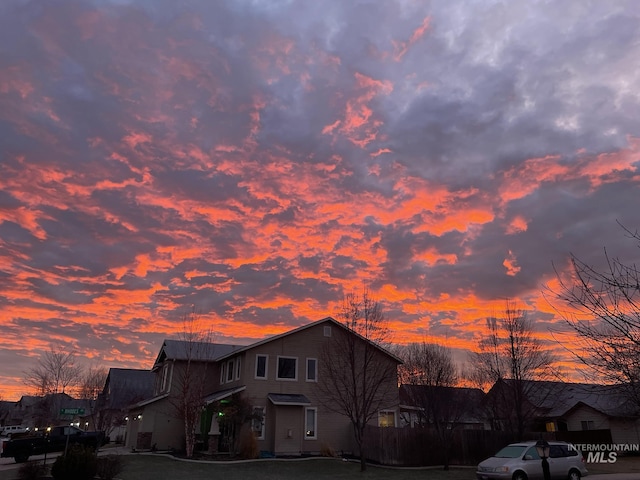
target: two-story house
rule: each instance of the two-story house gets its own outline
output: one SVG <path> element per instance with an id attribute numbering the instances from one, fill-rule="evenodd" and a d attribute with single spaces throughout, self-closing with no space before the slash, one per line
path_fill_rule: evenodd
<path id="1" fill-rule="evenodd" d="M 217 404 L 239 394 L 252 408 L 255 414 L 252 426 L 259 450 L 277 455 L 297 455 L 305 453 L 319 453 L 325 449 L 341 452 L 355 452 L 353 428 L 348 418 L 338 412 L 327 396 L 327 378 L 323 378 L 324 369 L 322 362 L 339 362 L 326 356 L 327 347 L 340 336 L 349 335 L 357 342 L 368 342 L 330 317 L 246 346 L 213 345 L 207 380 L 207 394 L 203 398 L 203 406 L 215 409 Z M 138 422 L 136 428 L 131 427 L 130 438 L 143 431 L 150 435 L 150 443 L 161 449 L 170 445 L 176 447 L 184 436 L 175 425 L 176 420 L 159 414 L 157 406 L 169 399 L 171 393 L 167 386 L 171 385 L 172 369 L 179 368 L 177 360 L 167 364 L 171 342 L 166 341 L 154 366 L 158 384 L 155 397 L 139 404 L 130 413 L 130 425 Z M 369 344 L 380 362 L 372 375 L 380 375 L 384 365 L 395 374 L 384 379 L 385 385 L 379 391 L 385 393 L 380 408 L 372 422 L 378 425 L 392 426 L 397 425 L 399 414 L 399 402 L 396 369 L 401 360 L 377 345 Z M 220 433 L 209 415 L 207 428 L 212 434 Z"/>

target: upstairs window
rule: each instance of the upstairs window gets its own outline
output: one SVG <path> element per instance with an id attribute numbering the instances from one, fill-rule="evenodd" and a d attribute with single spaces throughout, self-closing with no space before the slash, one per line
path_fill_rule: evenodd
<path id="1" fill-rule="evenodd" d="M 279 356 L 277 359 L 277 380 L 297 380 L 297 357 L 289 357 Z"/>
<path id="2" fill-rule="evenodd" d="M 268 356 L 261 354 L 256 355 L 256 359 L 255 378 L 258 379 L 266 379 L 267 377 Z"/>
<path id="3" fill-rule="evenodd" d="M 238 380 L 240 379 L 241 373 L 241 360 L 242 359 L 238 358 L 236 360 L 236 374 L 235 379 Z"/>
<path id="4" fill-rule="evenodd" d="M 229 360 L 227 366 L 227 376 L 226 381 L 229 382 L 233 381 L 235 369 L 234 368 L 234 360 Z"/>
<path id="5" fill-rule="evenodd" d="M 162 377 L 161 381 L 160 392 L 168 392 L 169 390 L 170 383 L 169 379 L 170 365 L 169 363 L 165 363 L 162 368 L 162 374 L 161 372 Z"/>
<path id="6" fill-rule="evenodd" d="M 313 358 L 307 358 L 306 361 L 306 381 L 312 382 L 316 382 L 317 380 L 317 359 Z"/>

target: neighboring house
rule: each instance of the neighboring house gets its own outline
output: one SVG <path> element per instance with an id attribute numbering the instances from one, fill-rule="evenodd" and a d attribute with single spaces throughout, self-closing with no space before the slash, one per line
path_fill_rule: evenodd
<path id="1" fill-rule="evenodd" d="M 87 413 L 91 411 L 91 406 L 89 401 L 74 398 L 64 393 L 58 393 L 56 394 L 48 394 L 44 396 L 24 396 L 19 400 L 13 404 L 13 408 L 8 413 L 4 424 L 18 425 L 22 425 L 33 429 L 72 423 L 81 425 L 81 421 L 79 415 L 66 415 L 61 413 L 61 409 L 66 408 L 84 409 Z"/>
<path id="2" fill-rule="evenodd" d="M 625 391 L 624 386 L 544 381 L 527 381 L 528 394 L 525 400 L 530 407 L 533 431 L 562 432 L 585 432 L 584 436 L 575 438 L 605 438 L 616 444 L 640 444 L 640 408 L 631 401 Z M 599 437 L 590 437 L 586 435 L 587 431 L 599 431 L 607 434 Z"/>
<path id="3" fill-rule="evenodd" d="M 153 393 L 155 374 L 149 370 L 117 368 L 110 368 L 102 392 L 98 395 L 96 412 L 92 419 L 95 429 L 104 431 L 111 440 L 119 442 L 124 441 L 126 433 L 126 419 L 128 412 L 128 407 L 144 399 L 151 397 Z"/>
<path id="4" fill-rule="evenodd" d="M 36 404 L 40 401 L 41 397 L 28 395 L 23 395 L 15 404 L 15 406 L 8 420 L 8 424 L 15 425 L 23 425 L 32 428 L 36 427 L 33 411 Z"/>
<path id="5" fill-rule="evenodd" d="M 208 421 L 203 427 L 209 434 L 209 443 L 215 442 L 213 449 L 223 450 L 228 442 L 224 429 L 219 429 L 214 412 L 220 412 L 224 403 L 239 397 L 253 412 L 252 428 L 260 451 L 276 455 L 296 455 L 332 450 L 338 452 L 354 452 L 353 430 L 348 418 L 329 409 L 321 394 L 320 383 L 324 381 L 321 374 L 322 352 L 338 328 L 357 337 L 357 341 L 367 341 L 331 318 L 321 320 L 247 346 L 221 345 L 212 344 L 207 361 L 206 379 L 209 393 L 202 400 L 210 414 L 202 416 Z M 139 437 L 161 450 L 168 447 L 181 448 L 184 438 L 180 423 L 166 411 L 166 405 L 173 392 L 175 372 L 179 367 L 179 361 L 171 358 L 170 341 L 165 341 L 153 369 L 156 375 L 156 389 L 154 397 L 140 403 L 130 411 L 129 438 Z M 377 424 L 397 426 L 399 417 L 399 404 L 397 379 L 393 379 L 394 384 L 384 409 L 379 412 Z M 377 354 L 396 368 L 401 360 L 376 345 Z"/>
<path id="6" fill-rule="evenodd" d="M 481 389 L 475 388 L 417 385 L 408 385 L 402 384 L 399 391 L 401 418 L 400 426 L 421 427 L 433 427 L 433 416 L 438 415 L 442 424 L 449 429 L 457 428 L 479 430 L 487 430 L 491 427 L 486 420 L 482 406 L 485 399 L 485 394 Z"/>
<path id="7" fill-rule="evenodd" d="M 555 400 L 538 404 L 539 415 L 545 422 L 545 430 L 566 431 L 573 432 L 577 431 L 606 430 L 610 431 L 612 443 L 640 444 L 640 408 L 629 399 L 623 387 L 618 385 L 603 385 L 575 383 L 545 382 Z"/>
<path id="8" fill-rule="evenodd" d="M 13 425 L 17 424 L 12 422 L 16 421 L 13 417 L 14 411 L 16 410 L 16 406 L 17 402 L 13 401 L 4 401 L 0 400 L 0 426 Z M 17 425 L 21 425 L 20 424 L 23 418 L 19 417 Z"/>

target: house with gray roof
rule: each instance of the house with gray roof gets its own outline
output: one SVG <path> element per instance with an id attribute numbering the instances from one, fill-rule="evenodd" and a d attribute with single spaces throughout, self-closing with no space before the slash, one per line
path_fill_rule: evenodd
<path id="1" fill-rule="evenodd" d="M 640 408 L 630 397 L 625 385 L 609 385 L 547 381 L 526 381 L 526 397 L 523 401 L 529 406 L 532 430 L 541 430 L 551 432 L 601 432 L 603 436 L 594 438 L 606 438 L 614 444 L 640 444 Z M 493 395 L 499 387 L 498 382 L 487 395 Z M 511 380 L 502 380 L 506 383 Z"/>
<path id="2" fill-rule="evenodd" d="M 142 400 L 150 397 L 153 393 L 154 375 L 150 370 L 119 368 L 110 368 L 102 391 L 98 396 L 96 403 L 96 412 L 89 417 L 93 424 L 95 429 L 104 431 L 112 441 L 121 442 L 125 440 L 126 430 L 126 419 L 128 411 L 128 407 Z"/>
<path id="3" fill-rule="evenodd" d="M 323 451 L 354 452 L 353 428 L 348 418 L 340 414 L 323 400 L 323 388 L 328 380 L 323 377 L 323 351 L 344 335 L 352 335 L 356 342 L 367 342 L 372 345 L 375 356 L 395 371 L 401 361 L 391 353 L 361 337 L 330 317 L 245 346 L 218 344 L 194 345 L 174 340 L 165 340 L 152 368 L 155 378 L 153 395 L 130 408 L 128 418 L 128 445 L 135 448 L 184 449 L 184 426 L 173 407 L 178 396 L 185 363 L 188 359 L 202 368 L 196 378 L 206 386 L 201 402 L 203 409 L 199 439 L 207 442 L 209 451 L 230 452 L 241 430 L 248 430 L 256 441 L 258 451 L 271 455 L 284 455 L 317 454 Z M 377 413 L 375 425 L 397 425 L 399 417 L 397 374 L 389 382 L 389 392 L 382 403 L 386 406 Z M 244 411 L 241 424 L 233 424 L 228 417 Z M 197 352 L 186 350 L 191 347 L 197 347 Z"/>
<path id="4" fill-rule="evenodd" d="M 403 384 L 401 384 L 399 390 L 400 407 L 402 420 L 401 426 L 433 428 L 436 421 L 450 430 L 456 428 L 480 430 L 488 430 L 489 426 L 482 407 L 486 394 L 479 388 Z"/>

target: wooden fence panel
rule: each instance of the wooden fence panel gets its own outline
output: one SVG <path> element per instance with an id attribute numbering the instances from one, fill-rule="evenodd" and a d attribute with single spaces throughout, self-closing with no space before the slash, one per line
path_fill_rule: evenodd
<path id="1" fill-rule="evenodd" d="M 367 427 L 364 448 L 368 460 L 377 463 L 387 465 L 418 466 L 443 465 L 443 454 L 442 445 L 435 431 L 428 429 L 414 428 Z M 453 431 L 449 463 L 453 465 L 475 465 L 484 459 L 492 455 L 506 445 L 518 441 L 513 436 L 505 432 L 484 430 L 471 430 L 459 429 Z M 549 440 L 565 440 L 565 438 L 556 438 L 556 433 L 532 432 L 525 434 L 523 440 L 536 440 L 543 437 Z"/>

